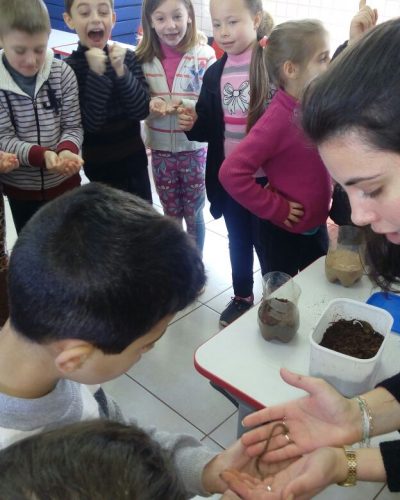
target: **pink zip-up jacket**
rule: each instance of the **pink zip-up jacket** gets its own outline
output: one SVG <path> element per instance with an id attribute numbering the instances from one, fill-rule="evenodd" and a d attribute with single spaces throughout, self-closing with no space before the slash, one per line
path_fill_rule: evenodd
<path id="1" fill-rule="evenodd" d="M 265 219 L 284 229 L 294 233 L 303 233 L 309 231 L 326 222 L 328 215 L 331 197 L 331 179 L 315 147 L 306 138 L 299 122 L 299 104 L 297 100 L 280 89 L 265 112 L 247 135 L 236 148 L 234 153 L 223 162 L 219 172 L 219 180 L 230 195 L 243 206 L 259 217 Z M 303 204 L 304 214 L 300 221 L 290 228 L 283 224 L 289 214 L 289 200 Z M 257 184 L 253 174 L 261 167 L 269 181 L 268 188 L 263 188 Z"/>

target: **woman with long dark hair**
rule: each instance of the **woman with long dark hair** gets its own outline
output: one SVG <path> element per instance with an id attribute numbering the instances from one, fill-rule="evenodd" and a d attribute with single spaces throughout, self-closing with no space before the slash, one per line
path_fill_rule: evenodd
<path id="1" fill-rule="evenodd" d="M 368 228 L 367 251 L 366 259 L 372 280 L 385 289 L 392 289 L 400 280 L 400 19 L 395 19 L 378 26 L 365 35 L 360 41 L 348 48 L 332 63 L 327 71 L 310 85 L 303 101 L 303 125 L 306 132 L 318 147 L 321 156 L 332 177 L 344 188 L 350 200 L 353 223 Z M 248 445 L 250 453 L 260 453 L 259 439 L 268 437 L 273 425 L 284 420 L 286 432 L 274 437 L 272 445 L 263 460 L 282 463 L 283 471 L 262 481 L 244 476 L 233 471 L 225 473 L 226 482 L 244 499 L 309 499 L 330 484 L 354 485 L 357 480 L 387 482 L 391 491 L 400 491 L 400 441 L 381 442 L 377 448 L 362 447 L 353 450 L 342 446 L 359 442 L 369 443 L 369 438 L 400 429 L 400 374 L 379 383 L 377 388 L 353 399 L 344 398 L 324 380 L 294 374 L 282 368 L 281 375 L 286 382 L 307 392 L 305 397 L 277 406 L 267 408 L 245 418 L 244 424 L 250 426 L 268 423 L 243 436 L 243 442 Z"/>

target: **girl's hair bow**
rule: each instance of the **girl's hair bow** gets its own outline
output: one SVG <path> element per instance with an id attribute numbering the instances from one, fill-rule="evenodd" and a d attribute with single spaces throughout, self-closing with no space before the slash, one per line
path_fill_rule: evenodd
<path id="1" fill-rule="evenodd" d="M 268 44 L 269 43 L 269 39 L 267 35 L 264 36 L 260 39 L 258 43 L 259 43 L 260 47 L 264 49 Z"/>

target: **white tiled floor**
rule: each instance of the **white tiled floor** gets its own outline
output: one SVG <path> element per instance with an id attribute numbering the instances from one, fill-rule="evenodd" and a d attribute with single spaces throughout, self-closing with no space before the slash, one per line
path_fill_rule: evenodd
<path id="1" fill-rule="evenodd" d="M 190 433 L 214 449 L 219 450 L 228 446 L 236 439 L 237 413 L 236 407 L 227 399 L 211 387 L 206 379 L 196 372 L 193 363 L 193 358 L 196 348 L 219 331 L 218 317 L 232 296 L 230 269 L 226 229 L 222 220 L 214 221 L 206 208 L 205 217 L 207 226 L 204 254 L 204 260 L 208 277 L 208 283 L 205 291 L 198 301 L 177 315 L 165 335 L 157 344 L 155 348 L 143 357 L 141 361 L 122 376 L 103 385 L 105 389 L 118 402 L 127 418 L 133 417 L 143 425 L 153 425 L 160 430 Z M 6 201 L 7 243 L 10 251 L 15 241 L 16 235 L 7 200 Z M 261 274 L 258 268 L 258 262 L 255 257 L 254 273 L 255 281 L 254 291 L 256 302 L 261 299 Z M 392 494 L 385 488 L 379 495 L 381 488 L 377 485 L 377 500 L 386 500 L 400 498 L 400 494 Z M 335 500 L 335 489 L 317 497 L 326 500 Z M 350 498 L 354 500 L 361 500 L 365 495 L 361 486 Z M 154 205 L 161 211 L 160 201 L 154 192 Z M 211 500 L 219 499 L 220 495 L 214 495 Z"/>

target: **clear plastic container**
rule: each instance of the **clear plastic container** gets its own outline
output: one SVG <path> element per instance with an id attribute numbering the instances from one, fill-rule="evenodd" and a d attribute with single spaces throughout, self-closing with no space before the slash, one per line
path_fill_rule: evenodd
<path id="1" fill-rule="evenodd" d="M 295 335 L 299 327 L 299 311 L 297 305 L 301 290 L 298 284 L 294 282 L 291 276 L 285 273 L 276 271 L 268 273 L 263 276 L 263 299 L 258 310 L 258 322 L 261 333 L 265 340 L 277 340 L 285 343 L 290 341 Z"/>
<path id="2" fill-rule="evenodd" d="M 342 285 L 347 287 L 351 286 L 360 279 L 364 272 L 362 262 L 360 256 L 360 247 L 362 240 L 362 234 L 361 229 L 355 226 L 339 226 L 337 237 L 330 237 L 329 247 L 325 262 L 325 271 L 327 279 L 331 282 L 339 281 Z"/>
<path id="3" fill-rule="evenodd" d="M 311 375 L 325 379 L 347 398 L 360 394 L 373 388 L 375 384 L 376 374 L 381 356 L 386 344 L 393 322 L 393 317 L 383 309 L 350 299 L 335 299 L 330 302 L 310 335 L 311 348 L 310 353 L 310 364 L 309 371 Z M 376 355 L 369 359 L 360 359 L 337 352 L 319 345 L 325 332 L 330 324 L 340 319 L 351 320 L 357 319 L 367 321 L 378 332 L 385 337 Z"/>

